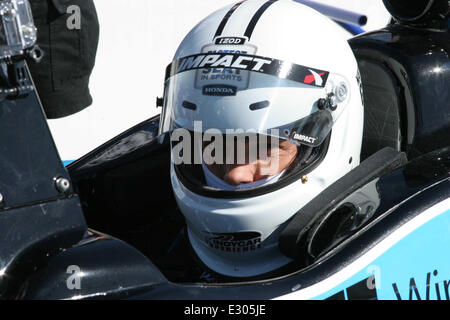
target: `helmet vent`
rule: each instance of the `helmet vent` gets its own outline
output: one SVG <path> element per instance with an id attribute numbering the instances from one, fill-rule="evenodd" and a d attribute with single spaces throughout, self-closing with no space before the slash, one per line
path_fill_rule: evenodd
<path id="1" fill-rule="evenodd" d="M 264 101 L 263 101 L 251 104 L 249 107 L 250 110 L 253 111 L 254 111 L 266 108 L 270 106 L 270 102 L 266 100 Z"/>
<path id="2" fill-rule="evenodd" d="M 187 109 L 194 110 L 196 110 L 197 109 L 197 105 L 193 103 L 187 101 L 183 101 L 182 106 Z"/>

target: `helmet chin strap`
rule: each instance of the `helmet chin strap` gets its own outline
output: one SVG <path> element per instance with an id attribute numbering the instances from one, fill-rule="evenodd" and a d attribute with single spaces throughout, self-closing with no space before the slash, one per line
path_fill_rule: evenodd
<path id="1" fill-rule="evenodd" d="M 284 170 L 280 173 L 274 176 L 259 180 L 255 182 L 236 185 L 232 185 L 226 182 L 218 177 L 208 169 L 206 165 L 202 161 L 202 167 L 207 185 L 213 188 L 228 191 L 233 191 L 253 188 L 260 187 L 273 183 L 277 182 L 282 176 L 286 170 Z"/>

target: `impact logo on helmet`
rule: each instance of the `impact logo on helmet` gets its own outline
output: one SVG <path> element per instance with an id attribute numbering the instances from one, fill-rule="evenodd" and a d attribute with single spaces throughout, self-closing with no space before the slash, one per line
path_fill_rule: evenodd
<path id="1" fill-rule="evenodd" d="M 189 70 L 201 68 L 220 67 L 232 68 L 262 72 L 262 68 L 264 65 L 268 65 L 272 63 L 272 60 L 266 59 L 259 57 L 255 56 L 232 54 L 208 54 L 206 55 L 199 55 L 188 57 L 181 59 L 180 63 L 178 64 L 177 73 Z"/>
<path id="2" fill-rule="evenodd" d="M 316 138 L 310 137 L 305 135 L 294 132 L 293 131 L 293 136 L 292 134 L 293 139 L 307 143 L 313 145 L 315 144 L 316 140 L 319 140 Z"/>
<path id="3" fill-rule="evenodd" d="M 184 57 L 177 60 L 170 64 L 166 70 L 166 80 L 179 73 L 192 70 L 218 68 L 233 69 L 249 71 L 271 75 L 313 86 L 320 87 L 325 87 L 330 72 L 310 68 L 292 63 L 270 58 L 240 53 L 218 53 L 198 54 Z"/>
<path id="4" fill-rule="evenodd" d="M 241 233 L 208 233 L 205 239 L 206 243 L 212 248 L 220 251 L 234 253 L 242 253 L 256 251 L 262 247 L 261 240 L 261 234 L 257 232 L 243 232 Z"/>

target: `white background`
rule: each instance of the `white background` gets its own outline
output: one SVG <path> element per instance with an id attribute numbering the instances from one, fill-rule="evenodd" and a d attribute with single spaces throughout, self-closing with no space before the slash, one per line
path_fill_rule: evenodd
<path id="1" fill-rule="evenodd" d="M 199 22 L 210 13 L 238 0 L 94 0 L 99 18 L 100 26 L 100 38 L 95 68 L 91 77 L 90 87 L 94 102 L 92 106 L 74 115 L 56 120 L 48 121 L 62 160 L 75 160 L 132 126 L 160 112 L 155 106 L 156 96 L 162 96 L 165 67 L 170 63 L 177 47 L 187 33 Z M 381 28 L 386 25 L 390 17 L 380 0 L 315 0 L 319 2 L 368 15 L 368 23 L 363 28 L 367 31 Z"/>

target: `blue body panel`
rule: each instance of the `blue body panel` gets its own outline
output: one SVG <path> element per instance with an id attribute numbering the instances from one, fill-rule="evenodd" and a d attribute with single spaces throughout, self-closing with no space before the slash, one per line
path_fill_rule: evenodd
<path id="1" fill-rule="evenodd" d="M 327 299 L 334 295 L 341 294 L 345 299 L 349 299 L 347 290 L 360 283 L 365 283 L 368 290 L 373 286 L 376 290 L 376 299 L 381 300 L 449 300 L 450 290 L 450 256 L 442 249 L 450 247 L 450 208 L 403 238 L 380 256 L 349 279 L 330 291 L 315 298 L 315 300 Z"/>

